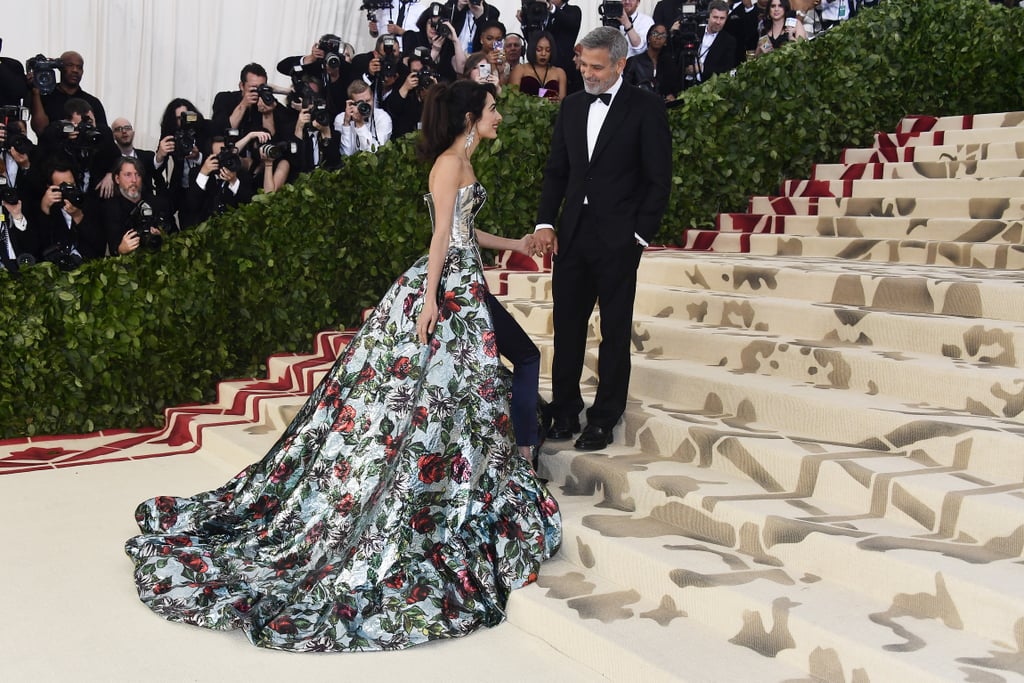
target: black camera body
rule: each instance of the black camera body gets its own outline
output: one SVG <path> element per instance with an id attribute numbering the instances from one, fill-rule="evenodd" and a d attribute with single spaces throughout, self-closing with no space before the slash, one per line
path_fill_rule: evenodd
<path id="1" fill-rule="evenodd" d="M 521 27 L 524 35 L 529 36 L 536 32 L 543 30 L 545 22 L 549 16 L 547 3 L 542 0 L 523 0 L 521 7 Z"/>
<path id="2" fill-rule="evenodd" d="M 259 97 L 266 106 L 273 106 L 276 102 L 275 94 L 271 86 L 265 84 L 257 86 L 256 90 Z"/>
<path id="3" fill-rule="evenodd" d="M 332 70 L 336 70 L 340 68 L 342 60 L 340 55 L 342 42 L 338 36 L 328 34 L 323 36 L 318 43 L 318 48 L 325 53 L 324 60 L 326 67 Z"/>
<path id="4" fill-rule="evenodd" d="M 0 202 L 1 202 L 11 205 L 17 204 L 20 200 L 17 189 L 12 185 L 10 185 L 6 176 L 0 176 Z"/>
<path id="5" fill-rule="evenodd" d="M 162 223 L 161 219 L 147 202 L 143 201 L 135 205 L 127 219 L 127 229 L 135 234 L 140 239 L 139 248 L 152 252 L 159 251 L 163 243 L 163 238 L 159 231 Z"/>
<path id="6" fill-rule="evenodd" d="M 64 120 L 60 122 L 60 132 L 69 151 L 85 154 L 92 152 L 103 139 L 103 134 L 89 119 L 82 119 L 77 125 L 70 121 Z M 72 137 L 76 132 L 76 136 Z"/>
<path id="7" fill-rule="evenodd" d="M 197 143 L 199 115 L 197 112 L 189 111 L 184 111 L 179 116 L 178 128 L 174 133 L 173 138 L 175 146 L 173 154 L 176 159 L 183 159 L 189 155 Z"/>
<path id="8" fill-rule="evenodd" d="M 284 141 L 275 143 L 266 143 L 259 147 L 261 156 L 266 159 L 277 160 L 298 153 L 298 143 Z"/>
<path id="9" fill-rule="evenodd" d="M 61 199 L 70 203 L 75 206 L 80 208 L 84 206 L 85 200 L 85 193 L 76 185 L 71 183 L 63 182 L 58 187 L 61 194 Z"/>
<path id="10" fill-rule="evenodd" d="M 45 249 L 42 254 L 42 258 L 58 266 L 61 271 L 71 271 L 81 266 L 84 261 L 80 254 L 72 248 L 66 245 L 57 243 L 50 246 Z"/>
<path id="11" fill-rule="evenodd" d="M 41 95 L 47 95 L 53 92 L 57 85 L 56 70 L 63 69 L 65 63 L 60 59 L 48 59 L 43 54 L 39 54 L 34 57 L 29 58 L 26 62 L 26 67 L 28 71 L 32 73 L 35 86 Z"/>
<path id="12" fill-rule="evenodd" d="M 617 27 L 621 25 L 619 19 L 624 15 L 624 6 L 622 0 L 605 0 L 599 5 L 598 9 L 602 25 L 608 27 Z"/>
<path id="13" fill-rule="evenodd" d="M 13 149 L 21 154 L 28 154 L 34 146 L 30 139 L 22 132 L 23 128 L 14 124 L 18 122 L 26 123 L 29 119 L 29 112 L 27 108 L 13 105 L 0 106 L 0 128 L 5 132 L 4 139 L 0 144 L 0 151 L 5 151 Z"/>
<path id="14" fill-rule="evenodd" d="M 364 101 L 360 101 L 356 103 L 356 108 L 360 115 L 365 119 L 369 119 L 372 113 L 372 107 L 370 103 Z"/>
<path id="15" fill-rule="evenodd" d="M 691 58 L 696 54 L 703 39 L 709 16 L 708 5 L 710 0 L 697 0 L 683 3 L 680 7 L 679 13 L 676 20 L 679 25 L 678 29 L 671 30 L 671 38 L 673 48 L 682 55 Z"/>
<path id="16" fill-rule="evenodd" d="M 241 137 L 240 130 L 232 128 L 228 130 L 225 136 L 225 142 L 220 152 L 213 157 L 218 161 L 219 168 L 238 173 L 241 168 L 241 159 L 236 144 Z"/>

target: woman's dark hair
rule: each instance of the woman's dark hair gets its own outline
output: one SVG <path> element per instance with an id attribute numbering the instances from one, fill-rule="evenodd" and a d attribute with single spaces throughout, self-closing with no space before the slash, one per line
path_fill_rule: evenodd
<path id="1" fill-rule="evenodd" d="M 496 91 L 492 84 L 481 84 L 468 80 L 460 80 L 450 84 L 442 83 L 428 88 L 423 105 L 422 124 L 422 132 L 417 148 L 420 158 L 425 161 L 432 162 L 453 143 L 455 139 L 465 131 L 467 112 L 474 123 L 482 117 L 488 94 L 496 98 Z"/>
<path id="2" fill-rule="evenodd" d="M 548 41 L 550 50 L 549 65 L 556 65 L 558 57 L 556 43 L 553 35 L 547 31 L 539 31 L 532 34 L 528 43 L 526 55 L 528 63 L 535 66 L 536 64 L 536 47 L 538 42 L 544 38 Z M 542 83 L 540 87 L 544 87 Z"/>
<path id="3" fill-rule="evenodd" d="M 492 28 L 499 28 L 503 37 L 508 33 L 505 26 L 501 21 L 488 21 L 480 24 L 478 26 L 472 42 L 472 51 L 482 51 L 482 46 L 481 37 L 486 31 Z"/>
<path id="4" fill-rule="evenodd" d="M 188 100 L 183 98 L 174 98 L 166 107 L 161 118 L 160 129 L 160 139 L 173 134 L 178 130 L 178 118 L 175 114 L 175 110 L 183 106 L 189 111 L 196 112 L 198 115 L 199 122 L 204 122 L 205 119 L 194 104 Z"/>

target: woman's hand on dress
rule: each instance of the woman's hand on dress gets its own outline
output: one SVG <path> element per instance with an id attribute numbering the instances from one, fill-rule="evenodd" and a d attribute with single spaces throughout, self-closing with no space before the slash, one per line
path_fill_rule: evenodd
<path id="1" fill-rule="evenodd" d="M 424 304 L 417 321 L 417 332 L 418 338 L 421 344 L 427 344 L 430 335 L 434 332 L 438 318 L 438 307 L 435 300 L 428 297 Z"/>

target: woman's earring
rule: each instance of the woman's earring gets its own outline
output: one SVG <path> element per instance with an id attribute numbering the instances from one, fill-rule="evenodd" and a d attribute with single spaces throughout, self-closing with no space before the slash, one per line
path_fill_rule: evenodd
<path id="1" fill-rule="evenodd" d="M 466 134 L 465 143 L 465 149 L 468 150 L 473 143 L 475 139 L 475 126 L 471 126 L 470 131 Z"/>

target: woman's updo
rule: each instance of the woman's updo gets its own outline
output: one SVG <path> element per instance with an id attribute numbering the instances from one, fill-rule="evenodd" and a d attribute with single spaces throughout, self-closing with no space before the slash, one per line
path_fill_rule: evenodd
<path id="1" fill-rule="evenodd" d="M 423 105 L 421 136 L 417 149 L 420 158 L 431 163 L 454 142 L 466 129 L 466 114 L 470 114 L 470 120 L 476 122 L 482 117 L 488 94 L 496 97 L 496 92 L 492 84 L 482 84 L 468 80 L 459 80 L 451 84 L 441 83 L 433 86 L 427 90 Z"/>

